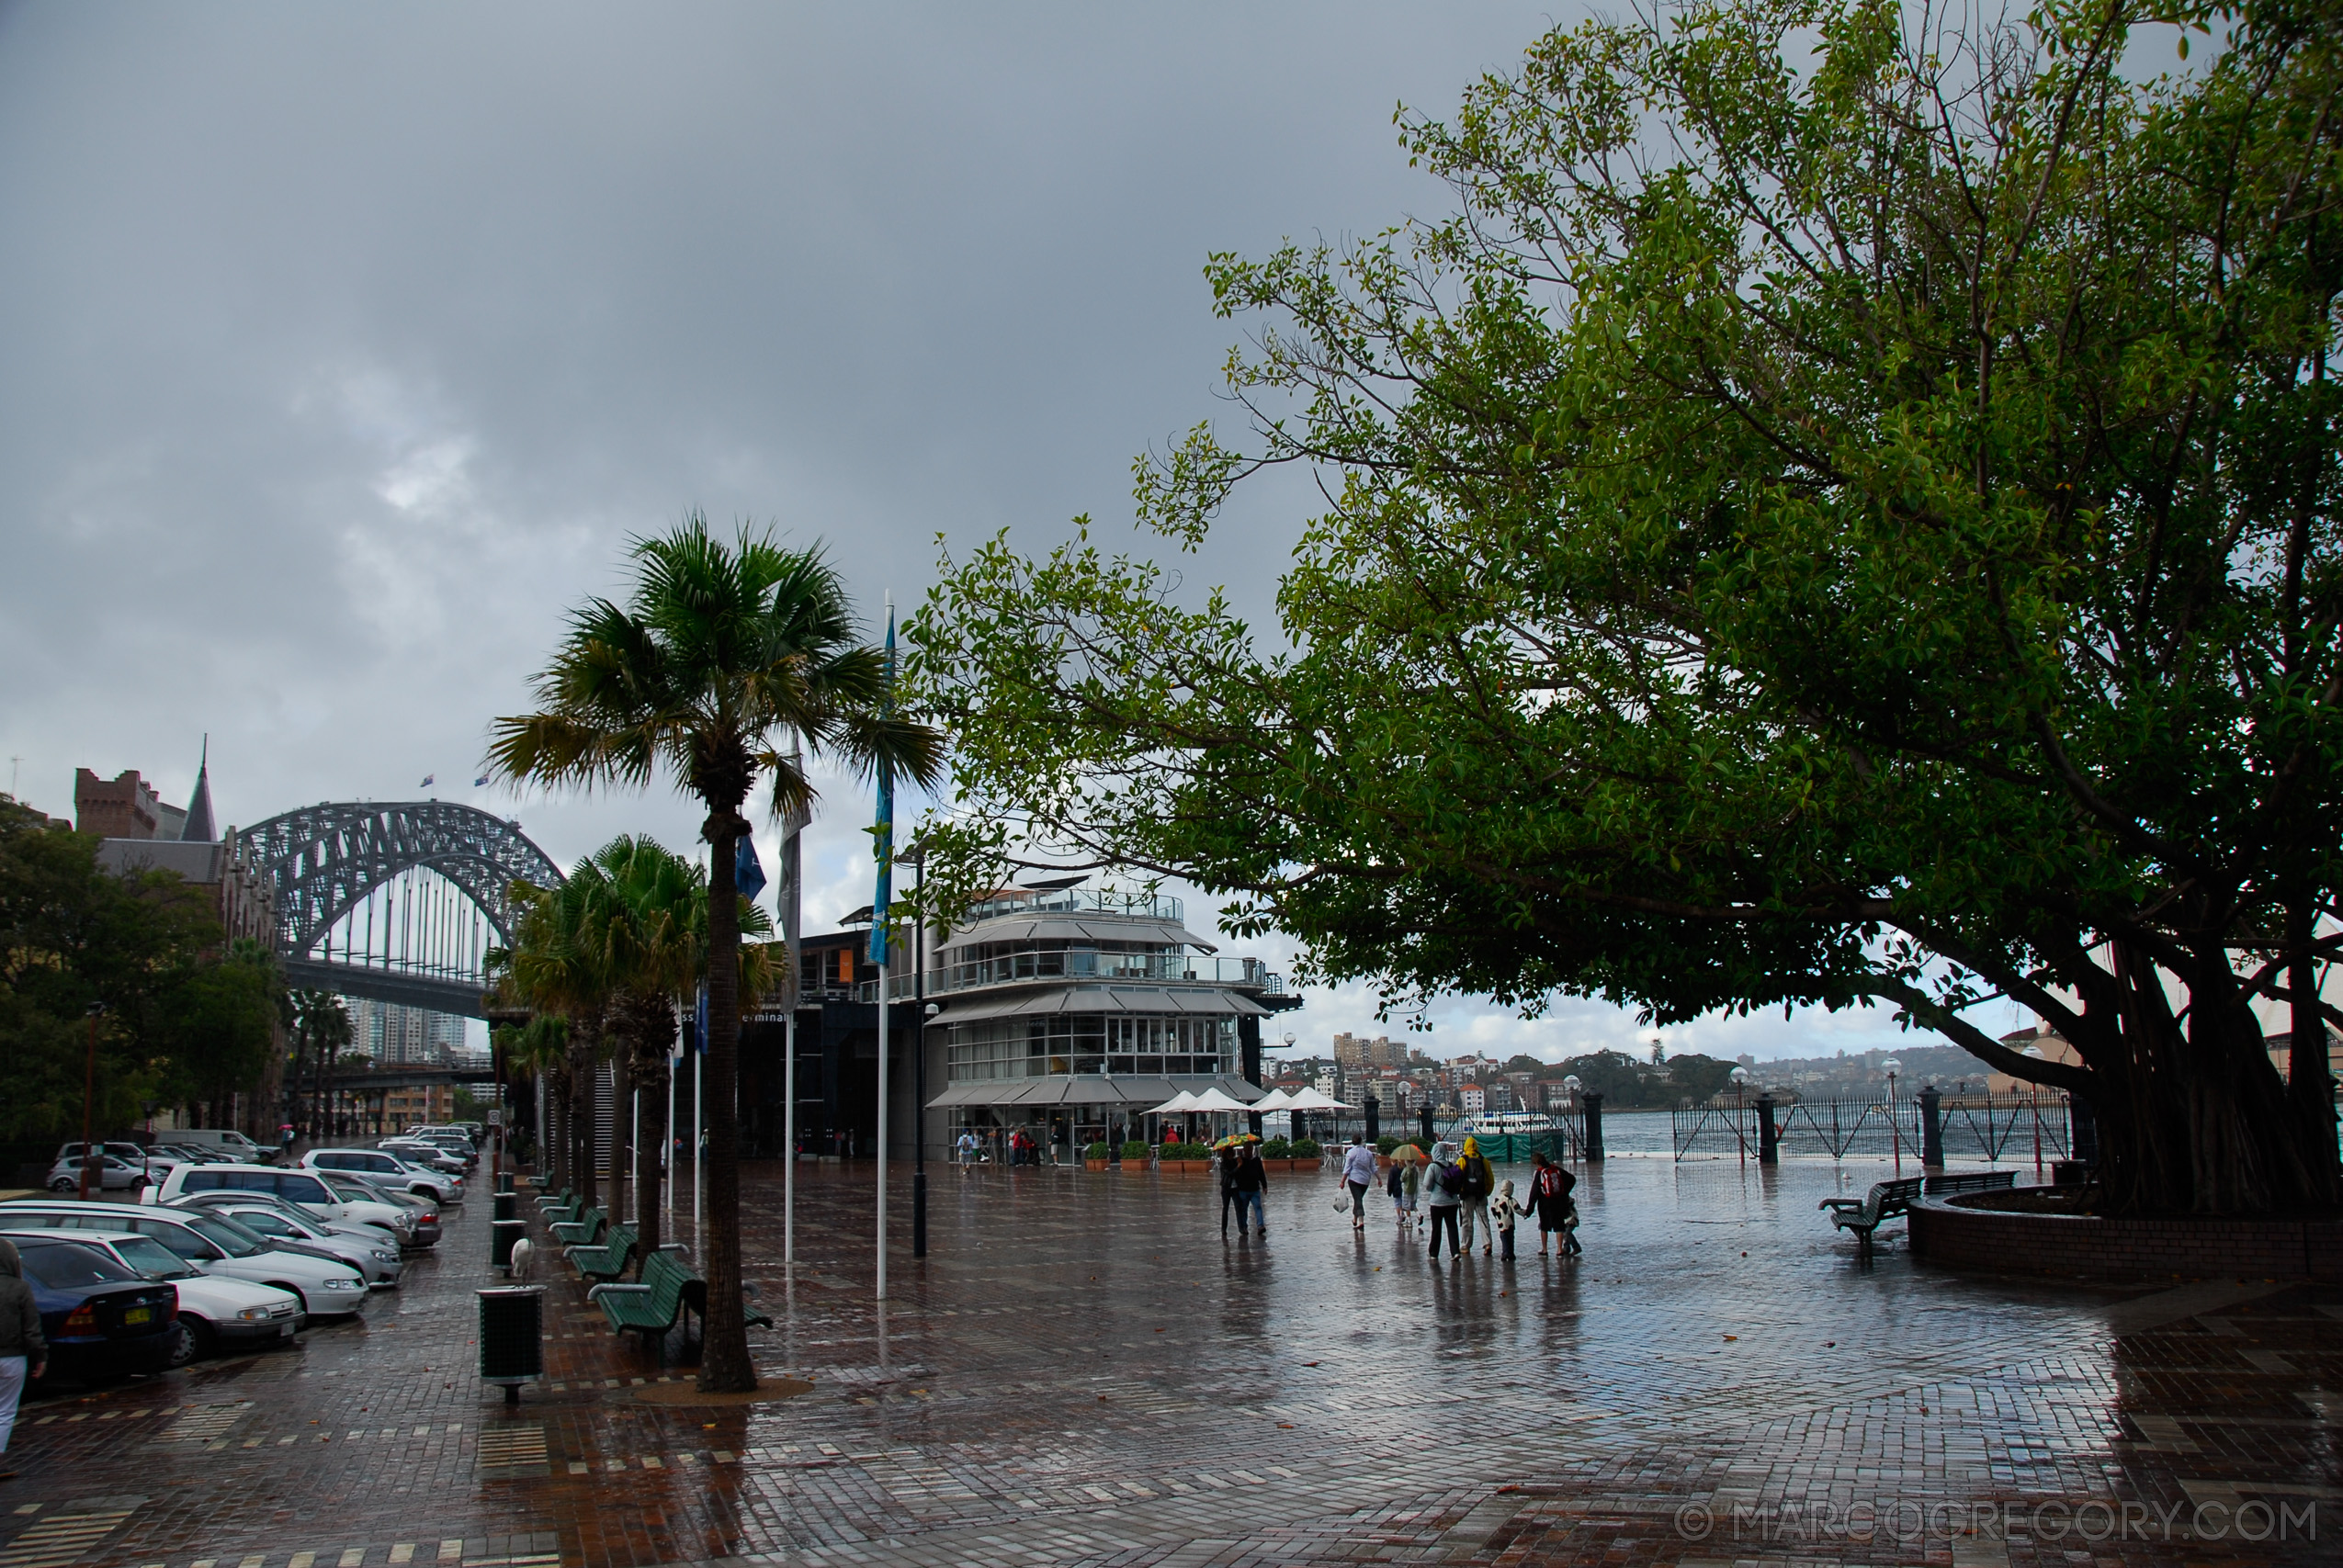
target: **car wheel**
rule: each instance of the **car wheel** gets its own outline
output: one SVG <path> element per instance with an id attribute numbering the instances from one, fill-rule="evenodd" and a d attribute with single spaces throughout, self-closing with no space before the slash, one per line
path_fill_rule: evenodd
<path id="1" fill-rule="evenodd" d="M 51 1182 L 48 1189 L 53 1192 L 62 1193 L 74 1192 L 77 1189 L 77 1183 L 70 1179 L 60 1178 Z"/>
<path id="2" fill-rule="evenodd" d="M 309 1305 L 305 1293 L 297 1286 L 289 1281 L 268 1281 L 275 1288 L 284 1291 L 295 1296 L 304 1314 L 308 1314 Z"/>
<path id="3" fill-rule="evenodd" d="M 170 1355 L 165 1364 L 168 1370 L 177 1370 L 187 1366 L 198 1359 L 200 1348 L 189 1320 L 183 1318 L 175 1325 L 175 1338 Z"/>

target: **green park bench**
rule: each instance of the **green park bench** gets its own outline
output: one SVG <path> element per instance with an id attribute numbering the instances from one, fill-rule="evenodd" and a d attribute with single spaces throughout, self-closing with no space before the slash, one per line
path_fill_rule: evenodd
<path id="1" fill-rule="evenodd" d="M 1871 1249 L 1874 1229 L 1886 1220 L 1907 1215 L 1912 1201 L 1922 1194 L 1923 1178 L 1911 1178 L 1876 1183 L 1863 1199 L 1830 1198 L 1822 1200 L 1817 1207 L 1831 1212 L 1835 1226 L 1856 1233 L 1865 1252 Z"/>
<path id="2" fill-rule="evenodd" d="M 607 1221 L 604 1212 L 597 1208 L 588 1208 L 582 1211 L 574 1222 L 556 1222 L 549 1227 L 559 1244 L 565 1247 L 598 1244 Z"/>
<path id="3" fill-rule="evenodd" d="M 600 1283 L 589 1289 L 588 1301 L 599 1308 L 616 1334 L 637 1332 L 663 1348 L 664 1337 L 681 1318 L 697 1314 L 705 1323 L 706 1282 L 673 1249 L 662 1248 L 643 1258 L 638 1282 L 629 1284 Z M 769 1315 L 749 1310 L 746 1322 L 767 1327 L 774 1325 Z"/>
<path id="4" fill-rule="evenodd" d="M 611 1225 L 600 1245 L 580 1245 L 564 1247 L 564 1255 L 584 1278 L 604 1281 L 616 1280 L 623 1273 L 634 1256 L 639 1241 L 636 1230 L 629 1225 Z"/>
<path id="5" fill-rule="evenodd" d="M 1924 1179 L 1924 1195 L 1930 1196 L 2009 1189 L 2014 1187 L 2016 1172 L 2009 1170 L 1930 1175 Z"/>
<path id="6" fill-rule="evenodd" d="M 542 1191 L 536 1194 L 536 1201 L 540 1211 L 574 1208 L 577 1201 L 573 1189 L 564 1188 L 557 1194 Z"/>

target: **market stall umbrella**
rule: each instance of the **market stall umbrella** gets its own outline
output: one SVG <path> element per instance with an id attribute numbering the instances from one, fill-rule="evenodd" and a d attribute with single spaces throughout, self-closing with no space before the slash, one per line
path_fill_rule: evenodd
<path id="1" fill-rule="evenodd" d="M 1182 1090 L 1172 1099 L 1142 1113 L 1153 1115 L 1185 1113 L 1207 1109 L 1199 1103 L 1197 1096 L 1191 1090 Z"/>
<path id="2" fill-rule="evenodd" d="M 1194 1096 L 1193 1102 L 1187 1109 L 1198 1111 L 1243 1113 L 1251 1111 L 1254 1107 L 1231 1096 L 1215 1085 Z"/>
<path id="3" fill-rule="evenodd" d="M 1284 1109 L 1308 1112 L 1354 1111 L 1357 1107 L 1338 1100 L 1313 1088 L 1305 1088 L 1289 1095 Z"/>
<path id="4" fill-rule="evenodd" d="M 1281 1089 L 1271 1090 L 1260 1100 L 1254 1101 L 1246 1108 L 1250 1111 L 1266 1113 L 1291 1110 L 1291 1101 L 1287 1091 Z"/>

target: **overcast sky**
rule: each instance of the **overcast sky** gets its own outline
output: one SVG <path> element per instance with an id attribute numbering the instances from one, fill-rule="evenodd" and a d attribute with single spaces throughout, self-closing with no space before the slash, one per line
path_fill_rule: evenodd
<path id="1" fill-rule="evenodd" d="M 570 605 L 617 587 L 623 541 L 698 510 L 828 541 L 866 612 L 924 593 L 940 534 L 960 546 L 1006 525 L 1040 546 L 1080 513 L 1126 525 L 1132 456 L 1216 412 L 1217 367 L 1239 330 L 1212 318 L 1200 272 L 1207 253 L 1369 231 L 1445 199 L 1394 147 L 1394 105 L 1444 111 L 1477 73 L 1503 67 L 1564 9 L 1506 3 L 1083 6 L 97 5 L 0 4 L 0 741 L 23 799 L 67 815 L 74 767 L 141 770 L 183 802 L 207 731 L 221 818 L 240 825 L 318 799 L 414 798 L 419 782 L 513 816 L 564 863 L 625 829 L 689 845 L 697 818 L 678 795 L 522 801 L 471 789 L 490 718 L 517 709 Z M 1427 1043 L 1559 1055 L 1648 1037 L 1616 1010 L 1574 1004 L 1536 1023 L 1459 999 Z M 867 798 L 838 781 L 811 840 L 809 929 L 868 901 Z M 1670 1048 L 1774 1055 L 1893 1043 L 1874 1021 L 1774 1016 L 1670 1031 Z M 1257 604 L 1302 525 L 1304 496 L 1253 497 L 1207 561 Z M 1305 1045 L 1374 1024 L 1364 994 L 1320 995 L 1289 1021 Z"/>

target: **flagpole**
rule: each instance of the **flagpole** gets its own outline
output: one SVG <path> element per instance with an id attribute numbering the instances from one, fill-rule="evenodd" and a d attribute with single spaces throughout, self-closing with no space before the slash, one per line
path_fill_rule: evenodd
<path id="1" fill-rule="evenodd" d="M 892 846 L 892 771 L 883 754 L 877 762 L 877 818 L 875 838 L 877 874 L 869 955 L 877 968 L 877 1038 L 876 1260 L 876 1299 L 882 1302 L 887 1298 L 887 1273 L 889 1103 L 889 1063 L 888 972 Z M 891 690 L 894 674 L 895 628 L 891 590 L 886 597 L 888 618 L 885 658 L 883 711 L 891 712 Z"/>

